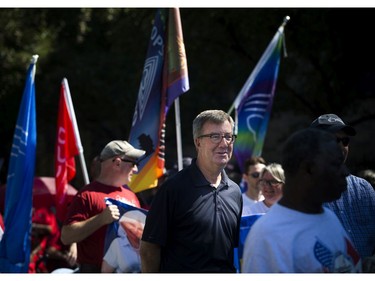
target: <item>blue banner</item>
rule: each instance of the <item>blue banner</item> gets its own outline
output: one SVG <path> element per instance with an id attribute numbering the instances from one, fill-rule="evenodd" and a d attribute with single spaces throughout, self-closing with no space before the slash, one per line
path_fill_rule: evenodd
<path id="1" fill-rule="evenodd" d="M 164 172 L 165 160 L 165 123 L 167 112 L 177 98 L 184 93 L 189 90 L 189 84 L 187 62 L 183 38 L 182 28 L 179 10 L 178 8 L 164 8 L 157 10 L 151 34 L 146 60 L 144 66 L 142 79 L 138 94 L 138 98 L 135 109 L 129 141 L 134 147 L 142 149 L 146 151 L 145 158 L 138 164 L 138 173 L 133 175 L 131 182 L 129 184 L 130 188 L 136 193 L 150 188 L 156 187 L 158 178 L 162 176 Z"/>
<path id="2" fill-rule="evenodd" d="M 146 60 L 144 65 L 143 74 L 139 90 L 129 138 L 129 142 L 136 148 L 142 149 L 146 151 L 144 158 L 138 165 L 138 173 L 133 175 L 132 179 L 129 185 L 133 192 L 139 192 L 143 190 L 157 185 L 157 178 L 163 174 L 164 162 L 163 155 L 159 155 L 161 144 L 162 128 L 164 123 L 165 111 L 165 107 L 161 104 L 166 101 L 162 91 L 163 83 L 163 71 L 165 52 L 166 27 L 167 15 L 167 9 L 158 9 L 155 18 L 151 33 Z"/>
<path id="3" fill-rule="evenodd" d="M 27 273 L 30 258 L 31 238 L 32 193 L 34 177 L 36 146 L 36 141 L 37 137 L 36 126 L 35 89 L 35 79 L 36 63 L 38 56 L 34 55 L 27 72 L 27 77 L 14 134 L 7 177 L 4 216 L 5 231 L 0 244 L 0 272 L 5 273 Z"/>
<path id="4" fill-rule="evenodd" d="M 237 270 L 237 274 L 241 272 L 241 266 L 243 254 L 244 245 L 246 240 L 246 238 L 250 230 L 253 225 L 263 214 L 255 214 L 257 215 L 252 215 L 242 216 L 241 218 L 240 227 L 240 231 L 239 244 L 238 248 L 235 248 L 234 260 L 234 264 Z"/>
<path id="5" fill-rule="evenodd" d="M 279 69 L 281 49 L 284 38 L 284 26 L 281 26 L 276 33 L 251 74 L 235 100 L 233 105 L 236 110 L 237 138 L 234 147 L 234 153 L 241 171 L 244 172 L 244 164 L 246 160 L 252 156 L 260 156 L 262 152 L 265 137 L 271 113 L 273 101 Z"/>
<path id="6" fill-rule="evenodd" d="M 121 273 L 137 273 L 141 272 L 141 266 L 139 250 L 140 246 L 140 241 L 142 236 L 147 214 L 147 210 L 133 206 L 127 204 L 110 198 L 106 198 L 106 204 L 109 205 L 114 204 L 119 208 L 120 214 L 120 219 L 110 224 L 107 228 L 106 236 L 104 246 L 104 253 L 102 270 L 106 273 L 114 272 Z"/>

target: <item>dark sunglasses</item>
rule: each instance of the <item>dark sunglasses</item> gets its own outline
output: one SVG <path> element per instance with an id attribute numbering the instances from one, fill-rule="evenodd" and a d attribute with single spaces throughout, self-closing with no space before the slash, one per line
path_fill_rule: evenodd
<path id="1" fill-rule="evenodd" d="M 267 185 L 271 187 L 276 187 L 281 184 L 283 184 L 283 182 L 282 181 L 272 180 L 261 179 L 259 182 L 259 185 L 265 187 Z"/>
<path id="2" fill-rule="evenodd" d="M 253 178 L 255 179 L 259 178 L 260 174 L 259 172 L 256 172 L 248 174 Z"/>
<path id="3" fill-rule="evenodd" d="M 341 142 L 345 148 L 346 147 L 349 145 L 350 139 L 349 137 L 341 137 L 343 138 L 337 137 L 337 143 L 340 143 Z"/>
<path id="4" fill-rule="evenodd" d="M 132 163 L 133 166 L 139 165 L 137 164 L 139 163 L 133 160 L 118 158 L 123 162 Z M 115 160 L 116 159 L 113 159 L 113 163 Z"/>

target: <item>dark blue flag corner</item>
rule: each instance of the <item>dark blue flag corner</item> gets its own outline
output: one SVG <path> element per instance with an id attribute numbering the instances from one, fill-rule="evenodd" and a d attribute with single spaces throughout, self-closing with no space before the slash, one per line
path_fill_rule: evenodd
<path id="1" fill-rule="evenodd" d="M 111 244 L 115 239 L 125 239 L 127 243 L 133 245 L 133 251 L 139 250 L 139 245 L 145 222 L 148 211 L 144 209 L 136 207 L 114 199 L 106 198 L 106 204 L 109 205 L 114 204 L 119 208 L 120 214 L 120 219 L 108 225 L 104 246 L 104 253 L 108 254 Z"/>

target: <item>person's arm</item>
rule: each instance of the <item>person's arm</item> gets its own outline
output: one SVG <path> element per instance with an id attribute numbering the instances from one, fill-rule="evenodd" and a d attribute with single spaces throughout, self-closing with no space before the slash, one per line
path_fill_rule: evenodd
<path id="1" fill-rule="evenodd" d="M 78 244 L 74 243 L 69 246 L 69 249 L 66 254 L 67 256 L 67 260 L 70 266 L 73 266 L 77 264 L 77 245 Z"/>
<path id="2" fill-rule="evenodd" d="M 153 273 L 160 272 L 160 258 L 161 248 L 159 245 L 151 243 L 145 241 L 141 241 L 140 247 L 141 265 L 141 269 L 142 273 Z"/>
<path id="3" fill-rule="evenodd" d="M 116 269 L 111 266 L 103 259 L 101 268 L 101 272 L 104 273 L 114 273 L 115 270 Z"/>
<path id="4" fill-rule="evenodd" d="M 78 222 L 68 225 L 63 225 L 61 233 L 61 240 L 64 245 L 68 245 L 82 241 L 104 225 L 110 224 L 114 221 L 119 219 L 120 213 L 118 207 L 115 205 L 110 205 L 105 208 L 103 212 L 84 221 Z"/>
<path id="5" fill-rule="evenodd" d="M 49 259 L 54 259 L 64 261 L 70 265 L 68 266 L 74 267 L 72 266 L 77 266 L 76 259 L 74 260 L 70 260 L 68 254 L 64 251 L 62 251 L 58 249 L 53 246 L 49 246 L 46 250 L 46 254 L 47 254 Z"/>

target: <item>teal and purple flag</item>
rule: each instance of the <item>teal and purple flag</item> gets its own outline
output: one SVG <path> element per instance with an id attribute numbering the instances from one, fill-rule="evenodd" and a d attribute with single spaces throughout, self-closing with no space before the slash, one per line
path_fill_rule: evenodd
<path id="1" fill-rule="evenodd" d="M 252 156 L 260 156 L 262 152 L 265 137 L 271 113 L 278 74 L 282 45 L 284 38 L 284 28 L 286 21 L 279 28 L 251 74 L 245 84 L 236 98 L 230 111 L 235 107 L 236 130 L 237 138 L 234 147 L 234 153 L 241 171 L 244 172 L 244 164 L 247 159 Z"/>
<path id="2" fill-rule="evenodd" d="M 37 138 L 36 125 L 35 90 L 35 79 L 36 64 L 38 56 L 34 54 L 27 72 L 27 77 L 14 134 L 10 157 L 7 179 L 5 200 L 4 217 L 5 232 L 0 243 L 0 273 L 27 273 L 30 259 L 31 237 L 32 197 L 36 152 L 36 142 Z"/>
<path id="3" fill-rule="evenodd" d="M 134 147 L 145 150 L 146 154 L 138 166 L 138 173 L 133 176 L 129 185 L 133 192 L 139 192 L 156 186 L 158 178 L 163 175 L 165 159 L 165 122 L 167 113 L 174 100 L 184 93 L 189 90 L 189 85 L 186 56 L 184 44 L 179 9 L 177 8 L 157 9 L 153 25 L 141 82 L 138 94 L 138 99 L 135 107 L 129 141 Z"/>

